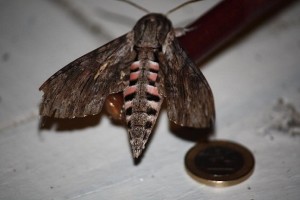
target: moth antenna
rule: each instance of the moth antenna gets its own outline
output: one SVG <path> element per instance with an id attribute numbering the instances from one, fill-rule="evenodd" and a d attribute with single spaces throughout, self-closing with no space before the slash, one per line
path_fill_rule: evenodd
<path id="1" fill-rule="evenodd" d="M 190 0 L 186 2 L 185 2 L 170 10 L 165 14 L 167 16 L 173 12 L 179 9 L 180 8 L 185 6 L 191 3 L 198 2 L 199 1 L 203 1 L 201 0 Z"/>
<path id="2" fill-rule="evenodd" d="M 141 6 L 140 6 L 137 4 L 129 0 L 116 0 L 119 1 L 130 4 L 131 5 L 134 7 L 139 9 L 147 13 L 150 13 L 150 11 L 149 11 Z"/>

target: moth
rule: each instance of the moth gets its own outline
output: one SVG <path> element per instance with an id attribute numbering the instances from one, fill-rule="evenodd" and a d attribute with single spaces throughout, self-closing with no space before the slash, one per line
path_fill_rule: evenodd
<path id="1" fill-rule="evenodd" d="M 100 113 L 107 96 L 110 94 L 122 92 L 124 98 L 123 111 L 128 130 L 129 140 L 134 158 L 138 158 L 141 154 L 156 122 L 163 100 L 167 103 L 168 119 L 181 126 L 197 128 L 209 127 L 215 116 L 215 112 L 213 96 L 211 89 L 203 74 L 189 58 L 185 52 L 180 46 L 176 37 L 183 32 L 174 29 L 170 20 L 164 14 L 150 13 L 141 18 L 130 32 L 86 54 L 72 62 L 51 76 L 39 89 L 44 92 L 43 98 L 40 107 L 40 115 L 58 118 L 68 118 L 83 117 Z"/>

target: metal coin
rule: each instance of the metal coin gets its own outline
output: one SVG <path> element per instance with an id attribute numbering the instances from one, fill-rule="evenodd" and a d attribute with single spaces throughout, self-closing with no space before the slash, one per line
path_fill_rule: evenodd
<path id="1" fill-rule="evenodd" d="M 222 187 L 234 185 L 240 183 L 250 177 L 253 171 L 255 162 L 254 158 L 251 152 L 246 148 L 236 143 L 231 142 L 227 141 L 211 141 L 207 143 L 200 143 L 195 146 L 188 151 L 185 158 L 185 165 L 187 170 L 192 177 L 198 181 L 207 185 L 218 187 Z"/>

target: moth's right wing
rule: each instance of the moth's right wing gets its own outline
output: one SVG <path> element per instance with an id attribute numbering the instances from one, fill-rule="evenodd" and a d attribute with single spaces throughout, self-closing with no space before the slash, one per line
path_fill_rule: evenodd
<path id="1" fill-rule="evenodd" d="M 43 91 L 44 93 L 42 102 L 40 106 L 40 115 L 45 116 L 51 116 L 59 118 L 64 118 L 83 117 L 87 115 L 94 115 L 100 112 L 107 95 L 121 91 L 126 87 L 126 81 L 128 80 L 129 72 L 128 66 L 134 61 L 136 54 L 133 48 L 133 32 L 128 33 L 89 53 L 75 60 L 57 72 L 46 81 L 39 89 Z"/>
<path id="2" fill-rule="evenodd" d="M 188 57 L 184 51 L 180 46 L 176 38 L 170 33 L 162 52 L 159 57 L 160 66 L 160 90 L 162 94 L 167 102 L 167 110 L 169 119 L 179 125 L 194 128 L 205 128 L 211 126 L 211 125 L 215 118 L 215 111 L 213 95 L 209 85 L 202 73 Z"/>

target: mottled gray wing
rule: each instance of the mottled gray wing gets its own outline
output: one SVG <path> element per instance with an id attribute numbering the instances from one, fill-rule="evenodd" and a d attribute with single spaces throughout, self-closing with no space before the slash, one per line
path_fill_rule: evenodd
<path id="1" fill-rule="evenodd" d="M 87 115 L 94 115 L 100 112 L 107 95 L 121 91 L 125 88 L 126 82 L 129 72 L 128 66 L 134 61 L 136 54 L 133 50 L 133 32 L 128 33 L 89 53 L 75 60 L 57 72 L 46 81 L 40 88 L 44 93 L 42 102 L 40 106 L 40 114 L 43 116 L 51 116 L 59 118 L 64 118 L 83 117 Z"/>
<path id="2" fill-rule="evenodd" d="M 214 120 L 215 116 L 215 112 L 213 96 L 212 92 L 203 74 L 187 56 L 180 46 L 176 38 L 172 37 L 171 36 L 164 47 L 164 52 L 159 55 L 159 61 L 161 66 L 160 71 L 161 82 L 163 86 L 161 90 L 167 102 L 167 110 L 169 119 L 179 125 L 188 127 L 199 128 L 209 127 Z"/>

